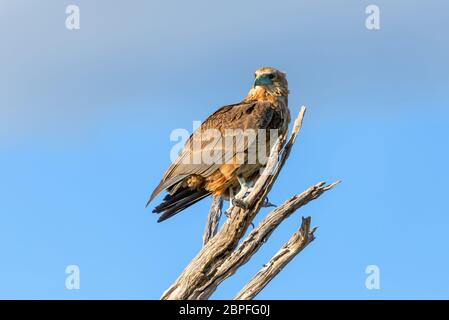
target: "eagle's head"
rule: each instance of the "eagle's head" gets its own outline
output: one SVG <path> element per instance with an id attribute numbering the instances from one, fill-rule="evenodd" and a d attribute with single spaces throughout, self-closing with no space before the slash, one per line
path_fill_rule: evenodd
<path id="1" fill-rule="evenodd" d="M 285 96 L 289 94 L 288 87 L 288 83 L 286 78 L 286 74 L 274 68 L 270 67 L 264 67 L 256 70 L 255 75 L 255 79 L 252 91 L 264 91 L 269 94 L 273 96 Z"/>

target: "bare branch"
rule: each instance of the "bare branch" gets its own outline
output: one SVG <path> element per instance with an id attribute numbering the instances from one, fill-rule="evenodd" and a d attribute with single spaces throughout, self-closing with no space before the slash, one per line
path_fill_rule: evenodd
<path id="1" fill-rule="evenodd" d="M 315 239 L 314 234 L 315 229 L 311 230 L 310 231 L 311 217 L 302 218 L 302 223 L 300 228 L 276 254 L 272 258 L 248 283 L 235 297 L 236 300 L 250 300 L 254 298 L 288 263 L 311 242 Z"/>
<path id="2" fill-rule="evenodd" d="M 327 185 L 323 181 L 309 188 L 302 193 L 291 198 L 269 213 L 259 224 L 232 253 L 223 263 L 218 269 L 214 275 L 204 286 L 211 288 L 216 288 L 226 279 L 233 275 L 239 268 L 250 260 L 250 259 L 269 238 L 275 229 L 287 218 L 298 209 L 313 200 L 319 197 L 320 195 L 336 186 L 340 181 Z"/>
<path id="3" fill-rule="evenodd" d="M 285 141 L 286 136 L 281 137 L 273 147 L 268 161 L 263 173 L 256 182 L 251 192 L 243 200 L 246 205 L 244 209 L 234 205 L 230 213 L 230 217 L 223 225 L 220 231 L 213 237 L 207 236 L 210 241 L 204 241 L 205 245 L 195 258 L 188 265 L 172 286 L 163 293 L 161 299 L 208 299 L 221 282 L 232 274 L 253 255 L 279 224 L 294 211 L 310 201 L 315 199 L 325 191 L 331 189 L 335 184 L 326 186 L 322 183 L 318 184 L 307 190 L 302 194 L 292 198 L 267 216 L 269 223 L 261 223 L 236 250 L 240 240 L 245 234 L 252 221 L 263 205 L 264 201 L 271 189 L 290 153 L 292 147 L 300 130 L 306 108 L 302 107 L 294 124 L 291 136 L 283 148 L 281 148 Z M 213 215 L 208 220 L 208 224 L 206 228 L 212 230 L 216 229 Z M 258 236 L 262 235 L 258 241 L 254 231 Z"/>
<path id="4" fill-rule="evenodd" d="M 222 213 L 223 200 L 222 197 L 214 197 L 208 216 L 208 218 L 203 236 L 203 245 L 205 245 L 211 238 L 215 236 L 218 230 L 218 227 L 219 223 Z"/>

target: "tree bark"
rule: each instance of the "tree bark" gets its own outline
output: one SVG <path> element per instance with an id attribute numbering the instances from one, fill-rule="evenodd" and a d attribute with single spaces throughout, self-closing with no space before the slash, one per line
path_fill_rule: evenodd
<path id="1" fill-rule="evenodd" d="M 220 197 L 214 197 L 208 216 L 208 218 L 203 236 L 203 245 L 206 245 L 209 240 L 217 234 L 219 222 L 222 214 L 223 199 Z"/>
<path id="2" fill-rule="evenodd" d="M 302 223 L 300 228 L 289 240 L 272 258 L 248 283 L 236 296 L 234 300 L 252 300 L 290 261 L 310 243 L 315 239 L 314 234 L 315 228 L 310 231 L 311 217 L 302 218 Z"/>

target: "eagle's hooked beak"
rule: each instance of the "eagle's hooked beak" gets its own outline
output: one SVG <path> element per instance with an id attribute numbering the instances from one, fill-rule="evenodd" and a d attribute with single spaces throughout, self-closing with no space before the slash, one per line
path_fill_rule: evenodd
<path id="1" fill-rule="evenodd" d="M 272 85 L 273 83 L 271 79 L 270 79 L 268 74 L 261 74 L 256 78 L 254 83 L 254 87 L 259 86 L 264 86 Z"/>

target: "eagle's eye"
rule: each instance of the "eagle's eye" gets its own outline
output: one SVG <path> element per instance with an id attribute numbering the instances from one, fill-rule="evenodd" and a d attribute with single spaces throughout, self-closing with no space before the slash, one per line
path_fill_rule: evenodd
<path id="1" fill-rule="evenodd" d="M 276 75 L 272 73 L 268 75 L 268 78 L 271 80 L 275 79 Z"/>

